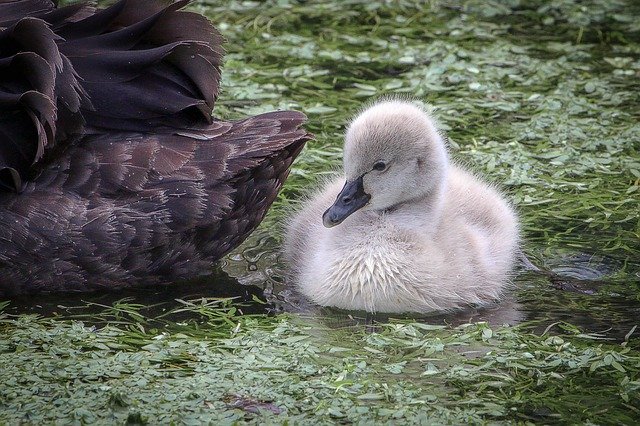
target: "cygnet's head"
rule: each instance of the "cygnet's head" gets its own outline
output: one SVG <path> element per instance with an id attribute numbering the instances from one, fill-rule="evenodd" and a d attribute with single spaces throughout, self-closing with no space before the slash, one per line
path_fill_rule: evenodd
<path id="1" fill-rule="evenodd" d="M 445 179 L 448 162 L 446 148 L 432 118 L 420 107 L 411 103 L 402 101 L 386 101 L 376 104 L 365 110 L 353 120 L 346 133 L 344 149 L 344 169 L 347 182 L 334 203 L 322 216 L 325 227 L 331 227 L 339 224 L 350 215 L 359 210 L 371 210 L 384 211 L 411 200 L 420 199 L 428 196 L 441 186 Z"/>

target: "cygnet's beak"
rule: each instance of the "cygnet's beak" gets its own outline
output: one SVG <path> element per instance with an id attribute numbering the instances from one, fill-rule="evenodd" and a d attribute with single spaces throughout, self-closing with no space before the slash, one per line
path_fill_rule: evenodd
<path id="1" fill-rule="evenodd" d="M 323 214 L 323 223 L 325 227 L 329 228 L 337 225 L 341 223 L 349 216 L 367 204 L 372 196 L 364 192 L 363 183 L 363 175 L 357 179 L 351 182 L 347 181 L 344 186 L 333 205 Z"/>

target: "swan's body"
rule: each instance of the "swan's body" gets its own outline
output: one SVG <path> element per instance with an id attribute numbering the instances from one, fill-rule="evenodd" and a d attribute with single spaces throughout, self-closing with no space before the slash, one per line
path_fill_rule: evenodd
<path id="1" fill-rule="evenodd" d="M 431 118 L 421 109 L 409 103 L 390 101 L 377 104 L 366 110 L 354 120 L 346 134 L 344 160 L 345 176 L 328 184 L 297 213 L 288 227 L 285 244 L 285 256 L 291 266 L 293 280 L 303 294 L 320 305 L 377 312 L 425 312 L 463 307 L 470 304 L 485 304 L 498 298 L 507 283 L 516 258 L 518 242 L 518 221 L 513 210 L 497 191 L 468 172 L 450 163 L 444 143 Z"/>
<path id="2" fill-rule="evenodd" d="M 301 127 L 305 115 L 290 111 L 272 112 L 233 123 L 210 117 L 218 91 L 223 39 L 204 16 L 179 10 L 188 2 L 183 0 L 173 3 L 156 0 L 123 0 L 104 10 L 82 2 L 58 9 L 48 0 L 0 0 L 0 296 L 41 291 L 76 291 L 164 283 L 210 273 L 212 263 L 242 242 L 261 221 L 288 174 L 289 167 L 310 136 Z"/>

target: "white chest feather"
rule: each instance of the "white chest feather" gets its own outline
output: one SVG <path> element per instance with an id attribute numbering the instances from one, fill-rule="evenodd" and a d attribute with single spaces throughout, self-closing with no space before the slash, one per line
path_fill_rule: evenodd
<path id="1" fill-rule="evenodd" d="M 369 243 L 353 246 L 348 250 L 336 251 L 343 256 L 333 256 L 324 266 L 322 276 L 317 282 L 322 284 L 315 292 L 316 301 L 322 304 L 371 311 L 378 311 L 382 308 L 397 305 L 406 306 L 406 297 L 411 293 L 411 288 L 416 279 L 411 272 L 415 267 L 411 264 L 411 259 L 408 255 L 409 245 L 400 243 L 393 244 L 379 244 L 374 240 Z"/>

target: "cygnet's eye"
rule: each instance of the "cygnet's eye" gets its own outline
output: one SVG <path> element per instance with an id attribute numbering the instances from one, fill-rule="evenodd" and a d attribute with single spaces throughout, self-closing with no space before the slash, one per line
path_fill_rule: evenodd
<path id="1" fill-rule="evenodd" d="M 383 171 L 385 170 L 387 166 L 386 165 L 383 161 L 379 161 L 375 163 L 373 167 L 373 170 L 379 171 Z"/>

